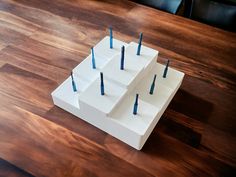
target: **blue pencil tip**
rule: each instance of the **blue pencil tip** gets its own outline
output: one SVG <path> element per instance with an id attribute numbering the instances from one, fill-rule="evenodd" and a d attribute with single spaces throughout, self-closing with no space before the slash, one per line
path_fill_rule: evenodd
<path id="1" fill-rule="evenodd" d="M 141 32 L 139 36 L 139 42 L 137 50 L 137 55 L 140 55 L 142 43 L 143 33 Z"/>
<path id="2" fill-rule="evenodd" d="M 95 58 L 94 49 L 95 48 L 91 47 L 92 59 L 92 68 L 95 69 L 96 69 L 96 65 Z"/>
<path id="3" fill-rule="evenodd" d="M 136 94 L 135 103 L 134 102 L 133 113 L 135 115 L 137 115 L 138 107 L 138 100 L 139 94 Z"/>
<path id="4" fill-rule="evenodd" d="M 70 75 L 72 79 L 73 80 L 74 80 L 73 73 L 72 71 Z"/>
<path id="5" fill-rule="evenodd" d="M 103 78 L 103 74 L 104 73 L 100 72 L 100 83 L 101 81 L 100 86 L 101 95 L 105 95 L 104 82 Z"/>
<path id="6" fill-rule="evenodd" d="M 155 73 L 153 80 L 153 81 L 150 88 L 149 94 L 151 94 L 151 96 L 154 92 L 155 86 L 156 75 Z"/>
<path id="7" fill-rule="evenodd" d="M 74 92 L 77 92 L 77 88 L 74 80 L 73 73 L 74 72 L 71 72 L 72 86 Z"/>
<path id="8" fill-rule="evenodd" d="M 166 78 L 167 76 L 168 69 L 169 65 L 169 60 L 168 60 L 165 68 L 163 74 L 163 78 Z"/>
<path id="9" fill-rule="evenodd" d="M 125 55 L 125 48 L 126 47 L 122 46 L 121 51 L 121 60 L 120 69 L 123 70 L 124 70 L 124 61 L 125 57 L 124 59 Z"/>
<path id="10" fill-rule="evenodd" d="M 109 28 L 110 36 L 110 49 L 114 48 L 113 47 L 113 36 L 112 27 Z"/>

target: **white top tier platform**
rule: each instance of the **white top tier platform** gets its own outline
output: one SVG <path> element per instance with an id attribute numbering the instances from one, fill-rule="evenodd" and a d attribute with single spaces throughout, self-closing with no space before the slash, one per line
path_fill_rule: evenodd
<path id="1" fill-rule="evenodd" d="M 125 50 L 124 70 L 120 70 L 121 57 L 121 53 L 118 53 L 120 54 L 114 56 L 110 61 L 103 69 L 104 74 L 106 78 L 110 80 L 110 81 L 120 85 L 125 88 L 129 89 L 127 90 L 132 90 L 139 80 L 140 80 L 144 77 L 146 73 L 150 71 L 157 59 L 158 53 L 158 51 L 142 46 L 142 51 L 141 55 L 136 55 L 136 52 L 138 44 L 133 42 L 131 42 L 127 47 Z"/>

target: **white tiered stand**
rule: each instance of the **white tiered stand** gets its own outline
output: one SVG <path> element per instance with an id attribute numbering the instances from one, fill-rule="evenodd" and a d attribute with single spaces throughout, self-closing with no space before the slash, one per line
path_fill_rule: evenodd
<path id="1" fill-rule="evenodd" d="M 104 131 L 135 148 L 139 150 L 141 149 L 173 97 L 180 86 L 185 74 L 169 67 L 166 79 L 162 77 L 165 66 L 157 63 L 158 51 L 144 46 L 142 46 L 140 56 L 136 55 L 137 48 L 138 44 L 133 42 L 128 44 L 113 38 L 113 49 L 110 49 L 110 38 L 107 36 L 98 43 L 94 48 L 96 63 L 96 69 L 92 69 L 91 58 L 91 54 L 77 66 L 73 69 L 74 79 L 76 83 L 78 91 L 74 92 L 72 88 L 72 81 L 70 76 L 57 88 L 52 92 L 52 96 L 54 104 Z M 120 71 L 121 46 L 125 45 L 125 69 Z M 105 95 L 103 97 L 100 93 L 100 71 L 104 74 Z M 133 107 L 136 93 L 140 94 L 139 95 L 138 115 L 133 115 Z M 156 82 L 156 86 L 153 95 L 148 94 L 155 74 L 157 75 Z"/>

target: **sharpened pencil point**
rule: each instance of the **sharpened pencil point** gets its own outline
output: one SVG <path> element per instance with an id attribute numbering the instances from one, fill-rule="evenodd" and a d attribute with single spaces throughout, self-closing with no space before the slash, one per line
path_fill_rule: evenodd
<path id="1" fill-rule="evenodd" d="M 74 92 L 77 92 L 76 84 L 75 83 L 73 75 L 73 72 L 71 72 L 72 86 Z"/>
<path id="2" fill-rule="evenodd" d="M 114 48 L 113 47 L 113 34 L 112 27 L 109 28 L 110 36 L 110 49 Z"/>
<path id="3" fill-rule="evenodd" d="M 139 38 L 139 42 L 137 50 L 137 55 L 140 55 L 142 43 L 143 33 L 140 33 Z"/>
<path id="4" fill-rule="evenodd" d="M 124 62 L 125 52 L 125 48 L 126 47 L 122 46 L 121 51 L 121 60 L 120 69 L 123 70 L 124 70 Z"/>
<path id="5" fill-rule="evenodd" d="M 164 70 L 163 77 L 164 78 L 166 78 L 168 70 L 169 65 L 169 61 L 168 59 L 166 66 Z"/>
<path id="6" fill-rule="evenodd" d="M 138 107 L 138 100 L 139 94 L 136 94 L 135 103 L 134 102 L 133 113 L 135 115 L 137 115 Z"/>
<path id="7" fill-rule="evenodd" d="M 100 72 L 100 78 L 101 82 L 100 87 L 101 95 L 105 95 L 104 86 L 103 74 L 104 73 Z"/>
<path id="8" fill-rule="evenodd" d="M 92 46 L 91 50 L 92 56 L 92 68 L 95 69 L 96 69 L 96 65 L 94 52 L 94 48 Z"/>
<path id="9" fill-rule="evenodd" d="M 156 74 L 155 73 L 152 84 L 151 85 L 149 93 L 152 95 L 154 91 L 156 78 Z"/>

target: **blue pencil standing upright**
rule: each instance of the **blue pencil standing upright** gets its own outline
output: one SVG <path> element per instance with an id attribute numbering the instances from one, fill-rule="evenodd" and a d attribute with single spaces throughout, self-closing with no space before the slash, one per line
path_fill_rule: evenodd
<path id="1" fill-rule="evenodd" d="M 101 82 L 100 87 L 101 95 L 105 95 L 104 87 L 103 74 L 104 73 L 100 72 L 100 80 Z"/>
<path id="2" fill-rule="evenodd" d="M 151 85 L 149 93 L 152 95 L 154 91 L 156 78 L 156 74 L 155 73 L 153 81 Z"/>
<path id="3" fill-rule="evenodd" d="M 134 102 L 133 113 L 135 115 L 137 115 L 138 107 L 138 100 L 139 94 L 136 94 L 135 103 Z"/>
<path id="4" fill-rule="evenodd" d="M 77 92 L 76 84 L 75 83 L 73 75 L 73 72 L 71 72 L 72 86 L 74 92 Z"/>
<path id="5" fill-rule="evenodd" d="M 94 48 L 92 46 L 91 50 L 92 56 L 92 68 L 95 69 L 96 69 L 96 65 L 94 52 Z"/>
<path id="6" fill-rule="evenodd" d="M 166 66 L 164 70 L 163 77 L 164 78 L 166 78 L 168 70 L 169 65 L 169 61 L 168 59 Z"/>
<path id="7" fill-rule="evenodd" d="M 113 47 L 113 34 L 112 27 L 109 28 L 110 36 L 110 49 L 114 48 Z"/>
<path id="8" fill-rule="evenodd" d="M 124 70 L 124 62 L 125 52 L 125 48 L 126 47 L 122 46 L 121 51 L 121 60 L 120 69 L 123 70 Z"/>
<path id="9" fill-rule="evenodd" d="M 142 42 L 143 34 L 144 33 L 140 33 L 139 40 L 139 42 L 137 50 L 137 55 L 140 55 Z"/>

